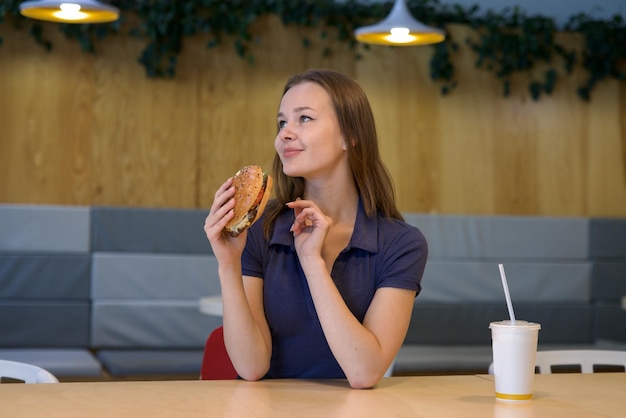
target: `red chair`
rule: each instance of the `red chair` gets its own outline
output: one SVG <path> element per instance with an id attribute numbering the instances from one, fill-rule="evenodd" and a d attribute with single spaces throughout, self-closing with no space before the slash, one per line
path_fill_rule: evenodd
<path id="1" fill-rule="evenodd" d="M 205 344 L 200 377 L 201 380 L 229 380 L 236 379 L 238 375 L 229 357 L 224 343 L 223 332 L 223 327 L 220 326 L 211 332 Z"/>

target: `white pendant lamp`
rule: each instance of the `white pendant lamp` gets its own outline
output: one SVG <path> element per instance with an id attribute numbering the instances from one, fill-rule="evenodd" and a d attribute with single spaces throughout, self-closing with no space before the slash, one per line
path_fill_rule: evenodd
<path id="1" fill-rule="evenodd" d="M 432 44 L 442 42 L 445 38 L 445 32 L 440 29 L 428 26 L 416 20 L 412 15 L 406 4 L 406 0 L 396 0 L 390 14 L 384 19 L 376 24 L 356 29 L 354 33 L 357 41 L 365 43 L 385 45 L 407 46 Z"/>
<path id="2" fill-rule="evenodd" d="M 28 1 L 20 3 L 20 13 L 25 16 L 34 19 L 46 21 L 65 23 L 105 23 L 114 21 L 119 18 L 119 9 L 113 6 L 94 0 L 71 0 L 61 1 L 42 0 L 38 1 Z"/>

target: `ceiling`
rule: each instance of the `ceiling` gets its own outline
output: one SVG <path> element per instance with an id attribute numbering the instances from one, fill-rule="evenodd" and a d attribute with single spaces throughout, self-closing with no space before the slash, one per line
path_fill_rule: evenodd
<path id="1" fill-rule="evenodd" d="M 474 5 L 478 5 L 481 11 L 485 12 L 489 10 L 500 11 L 507 7 L 512 7 L 517 5 L 530 16 L 537 15 L 552 17 L 558 25 L 563 25 L 571 16 L 582 12 L 591 16 L 603 19 L 611 18 L 614 14 L 619 14 L 626 20 L 626 0 L 439 0 L 443 4 L 457 4 L 468 7 Z"/>

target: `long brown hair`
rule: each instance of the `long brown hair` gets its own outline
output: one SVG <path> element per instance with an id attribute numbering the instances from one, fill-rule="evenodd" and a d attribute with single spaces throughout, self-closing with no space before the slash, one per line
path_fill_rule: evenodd
<path id="1" fill-rule="evenodd" d="M 376 129 L 373 114 L 365 92 L 357 82 L 348 76 L 337 71 L 322 69 L 314 69 L 292 76 L 287 82 L 283 91 L 283 96 L 292 87 L 304 82 L 313 82 L 325 89 L 333 103 L 341 131 L 346 141 L 349 164 L 367 216 L 372 217 L 379 213 L 387 217 L 403 220 L 402 216 L 396 205 L 393 181 L 380 156 Z M 284 208 L 286 203 L 304 195 L 304 179 L 300 177 L 290 177 L 284 174 L 281 160 L 276 153 L 273 164 L 273 173 L 276 197 L 267 207 L 267 213 L 264 225 L 264 233 L 269 238 L 277 217 Z"/>

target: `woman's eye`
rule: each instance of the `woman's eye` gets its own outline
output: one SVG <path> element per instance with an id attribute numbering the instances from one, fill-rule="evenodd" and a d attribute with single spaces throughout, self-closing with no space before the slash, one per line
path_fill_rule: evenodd
<path id="1" fill-rule="evenodd" d="M 278 121 L 278 129 L 280 129 L 285 128 L 283 127 L 287 124 L 286 123 L 285 121 Z"/>
<path id="2" fill-rule="evenodd" d="M 312 120 L 312 118 L 308 116 L 304 115 L 300 116 L 300 118 L 301 123 L 302 122 L 306 122 Z"/>

